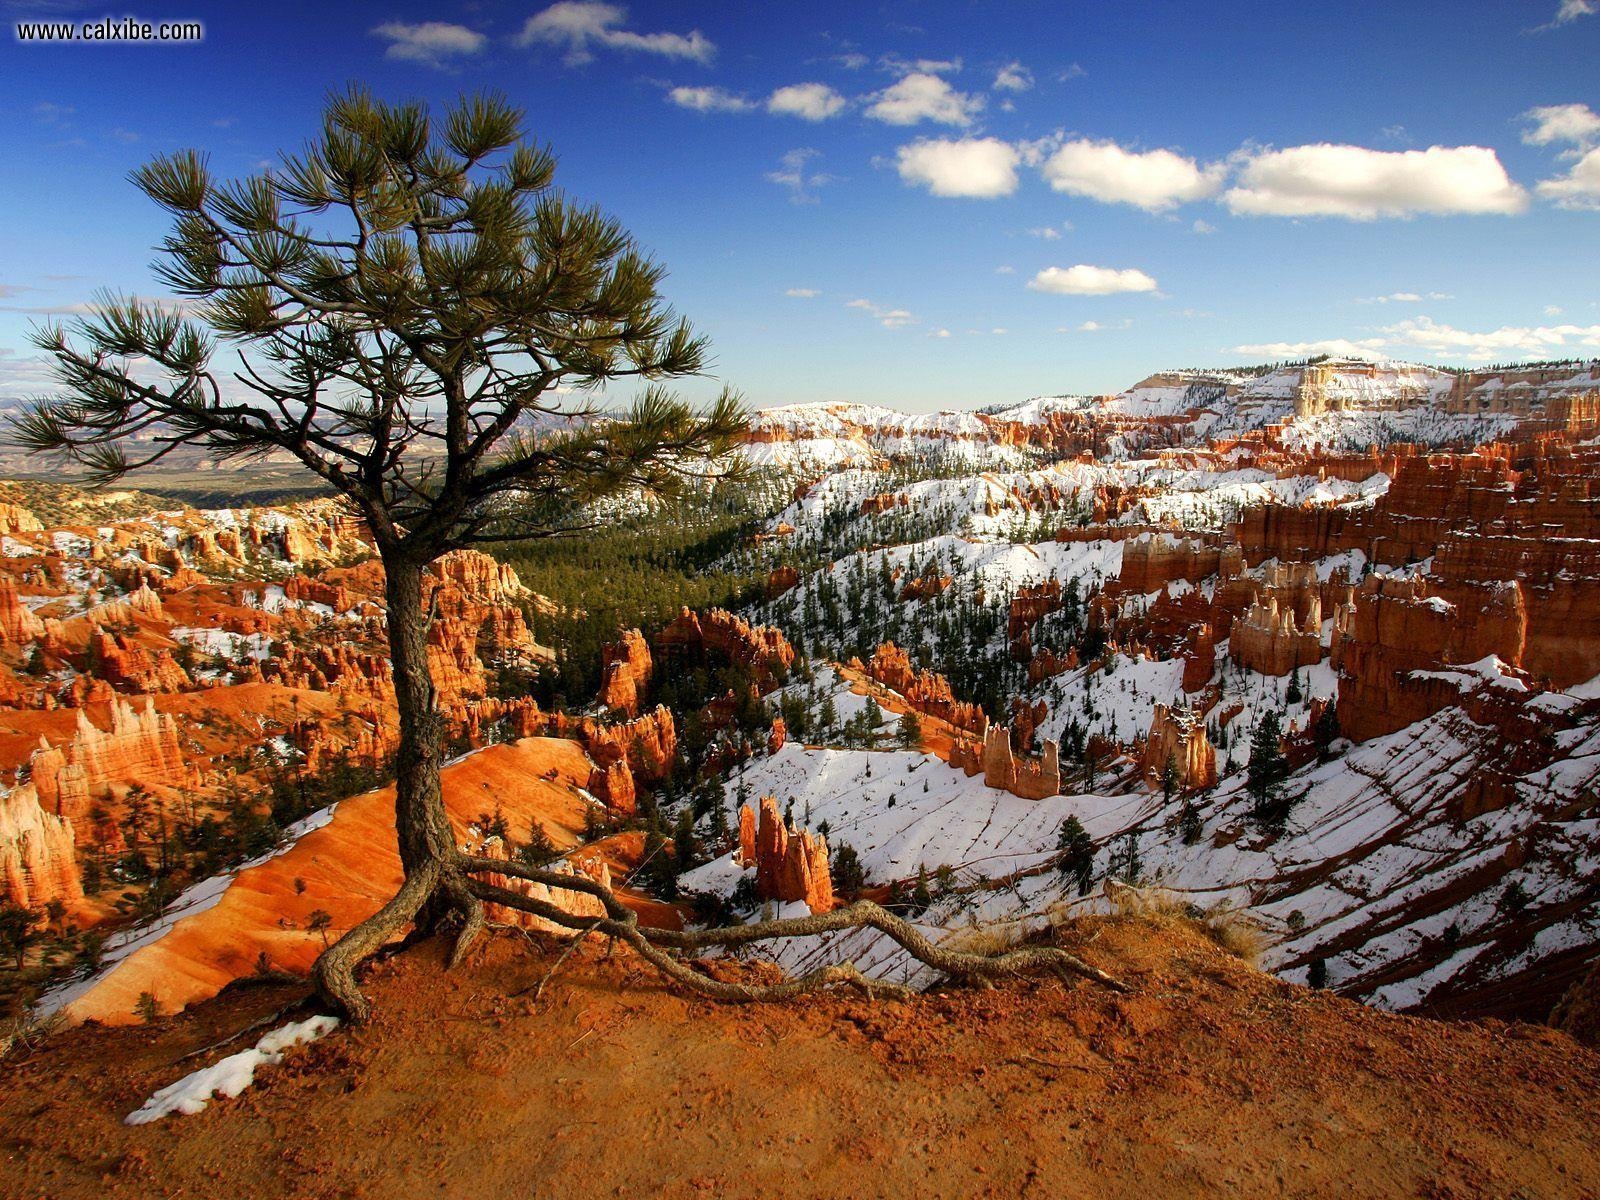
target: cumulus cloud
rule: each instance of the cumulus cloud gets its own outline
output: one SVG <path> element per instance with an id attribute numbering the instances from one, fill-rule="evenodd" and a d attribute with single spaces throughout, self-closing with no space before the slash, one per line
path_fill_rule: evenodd
<path id="1" fill-rule="evenodd" d="M 1029 289 L 1052 294 L 1097 296 L 1121 293 L 1148 293 L 1157 291 L 1157 281 L 1142 270 L 1134 269 L 1118 269 L 1082 264 L 1066 268 L 1050 267 L 1039 271 L 1027 285 Z"/>
<path id="2" fill-rule="evenodd" d="M 1416 303 L 1426 300 L 1440 301 L 1453 299 L 1453 295 L 1436 291 L 1425 293 L 1406 291 L 1396 291 L 1389 294 L 1356 298 L 1355 302 L 1361 304 Z"/>
<path id="3" fill-rule="evenodd" d="M 899 148 L 897 168 L 901 179 L 907 183 L 925 186 L 937 197 L 995 198 L 1012 194 L 1018 186 L 1017 168 L 1020 158 L 1019 150 L 1003 140 L 992 138 L 965 138 L 959 140 L 927 139 Z"/>
<path id="4" fill-rule="evenodd" d="M 872 97 L 873 103 L 865 110 L 868 117 L 892 125 L 908 126 L 924 121 L 963 127 L 970 125 L 984 105 L 983 97 L 959 92 L 939 75 L 920 70 L 906 75 L 893 85 Z"/>
<path id="5" fill-rule="evenodd" d="M 1021 92 L 1029 90 L 1033 87 L 1035 82 L 1033 72 L 1020 62 L 1014 61 L 1000 68 L 992 85 L 993 90 L 1002 91 Z"/>
<path id="6" fill-rule="evenodd" d="M 810 82 L 785 86 L 775 90 L 768 99 L 766 107 L 771 114 L 796 116 L 809 121 L 821 121 L 837 115 L 846 107 L 846 99 L 831 87 L 821 83 Z"/>
<path id="7" fill-rule="evenodd" d="M 1126 318 L 1121 321 L 1108 324 L 1093 320 L 1087 320 L 1069 331 L 1090 333 L 1126 329 L 1132 326 L 1132 318 Z M 1069 332 L 1064 327 L 1060 332 Z"/>
<path id="8" fill-rule="evenodd" d="M 1454 355 L 1469 359 L 1494 359 L 1517 355 L 1549 356 L 1574 349 L 1600 349 L 1600 325 L 1504 326 L 1488 331 L 1460 330 L 1424 315 L 1379 329 L 1391 343 L 1417 347 L 1438 355 Z"/>
<path id="9" fill-rule="evenodd" d="M 1231 348 L 1233 353 L 1261 359 L 1287 359 L 1326 355 L 1350 358 L 1383 358 L 1384 339 L 1365 339 L 1358 341 L 1341 338 L 1298 342 L 1275 342 L 1239 345 Z"/>
<path id="10" fill-rule="evenodd" d="M 566 48 L 566 63 L 577 65 L 592 61 L 595 46 L 709 63 L 715 54 L 715 45 L 697 30 L 684 34 L 662 32 L 640 33 L 621 28 L 627 18 L 627 9 L 598 0 L 560 0 L 555 4 L 527 19 L 515 42 L 524 47 L 540 43 Z"/>
<path id="11" fill-rule="evenodd" d="M 690 110 L 703 113 L 720 112 L 742 112 L 751 110 L 756 106 L 745 97 L 714 86 L 679 86 L 671 89 L 667 94 L 667 98 L 671 103 Z"/>
<path id="12" fill-rule="evenodd" d="M 847 301 L 845 307 L 863 312 L 878 320 L 883 327 L 892 329 L 901 328 L 919 323 L 919 319 L 907 310 L 885 306 L 864 298 Z"/>
<path id="13" fill-rule="evenodd" d="M 1181 203 L 1211 196 L 1221 187 L 1225 167 L 1220 163 L 1201 167 L 1196 161 L 1165 149 L 1142 152 L 1127 150 L 1114 142 L 1080 139 L 1067 142 L 1046 158 L 1040 172 L 1055 190 L 1108 203 L 1125 203 L 1153 212 L 1167 210 Z"/>
<path id="14" fill-rule="evenodd" d="M 1537 185 L 1538 194 L 1565 209 L 1586 210 L 1600 210 L 1600 147 L 1589 151 L 1581 157 L 1565 175 L 1541 181 Z"/>
<path id="15" fill-rule="evenodd" d="M 814 189 L 834 181 L 835 176 L 809 170 L 808 164 L 814 159 L 821 157 L 820 152 L 811 148 L 798 148 L 785 153 L 780 160 L 780 168 L 765 175 L 768 181 L 789 189 L 791 202 L 798 204 L 814 203 L 819 202 Z"/>
<path id="16" fill-rule="evenodd" d="M 377 26 L 370 33 L 389 42 L 385 54 L 386 58 L 417 63 L 435 68 L 447 68 L 459 59 L 479 54 L 487 40 L 484 35 L 462 25 L 436 21 L 411 24 L 391 20 Z"/>
<path id="17" fill-rule="evenodd" d="M 1600 139 L 1600 117 L 1584 103 L 1570 103 L 1535 107 L 1524 113 L 1522 117 L 1533 125 L 1521 135 L 1523 142 L 1532 145 L 1547 145 L 1560 142 L 1568 142 L 1581 146 L 1588 146 Z"/>
<path id="18" fill-rule="evenodd" d="M 1051 226 L 1045 226 L 1026 230 L 1029 235 L 1048 241 L 1059 240 L 1062 236 L 1061 231 Z"/>
<path id="19" fill-rule="evenodd" d="M 786 289 L 784 296 L 792 298 L 814 298 L 821 294 L 818 289 L 800 287 Z"/>
<path id="20" fill-rule="evenodd" d="M 1216 227 L 1203 219 L 1196 219 L 1192 224 L 1191 231 L 1200 235 L 1208 235 L 1216 232 Z"/>
<path id="21" fill-rule="evenodd" d="M 1474 146 L 1451 147 L 1435 146 L 1425 150 L 1378 151 L 1352 145 L 1312 144 L 1279 150 L 1265 149 L 1245 153 L 1236 183 L 1223 198 L 1235 215 L 1304 217 L 1333 216 L 1359 220 L 1427 214 L 1515 214 L 1526 210 L 1527 192 L 1509 179 L 1494 149 Z"/>
<path id="22" fill-rule="evenodd" d="M 924 58 L 909 60 L 897 54 L 891 53 L 882 56 L 879 60 L 880 68 L 891 74 L 902 76 L 914 73 L 951 74 L 958 73 L 962 68 L 962 60 L 958 58 L 945 60 Z"/>

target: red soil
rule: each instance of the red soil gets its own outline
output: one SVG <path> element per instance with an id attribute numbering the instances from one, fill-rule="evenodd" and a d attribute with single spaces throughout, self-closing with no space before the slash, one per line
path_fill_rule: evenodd
<path id="1" fill-rule="evenodd" d="M 833 994 L 775 1006 L 721 1006 L 671 993 L 626 952 L 601 961 L 598 947 L 570 958 L 536 1000 L 531 993 L 554 961 L 522 938 L 497 937 L 462 970 L 443 972 L 441 944 L 431 942 L 376 966 L 367 985 L 377 1010 L 371 1026 L 341 1031 L 258 1075 L 257 1087 L 198 1116 L 129 1129 L 120 1120 L 156 1089 L 260 1035 L 180 1061 L 295 1000 L 292 988 L 238 990 L 156 1027 L 68 1030 L 16 1065 L 0 1101 L 0 1194 L 17 1197 L 272 1196 L 276 1197 L 613 1196 L 1149 1197 L 1153 1196 L 1584 1197 L 1600 1190 L 1600 1056 L 1543 1027 L 1445 1024 L 1385 1014 L 1258 974 L 1181 923 L 1120 919 L 1080 923 L 1063 934 L 1082 954 L 1136 986 L 1132 997 L 1043 979 L 892 1004 Z"/>

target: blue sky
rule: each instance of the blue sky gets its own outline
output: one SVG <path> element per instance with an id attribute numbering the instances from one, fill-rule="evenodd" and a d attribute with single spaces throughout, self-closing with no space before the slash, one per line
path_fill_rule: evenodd
<path id="1" fill-rule="evenodd" d="M 1333 349 L 1451 364 L 1600 354 L 1600 0 L 1430 3 L 672 3 L 349 3 L 246 5 L 144 0 L 130 12 L 147 21 L 203 20 L 205 40 L 189 45 L 41 45 L 0 36 L 0 137 L 5 148 L 0 230 L 0 397 L 37 391 L 42 375 L 24 340 L 29 323 L 106 288 L 152 294 L 148 263 L 166 224 L 124 176 L 157 151 L 196 146 L 222 175 L 258 171 L 310 133 L 326 92 L 360 80 L 385 97 L 445 102 L 467 89 L 498 87 L 527 110 L 530 131 L 558 151 L 562 187 L 615 213 L 668 268 L 668 296 L 714 341 L 716 375 L 760 405 L 816 400 L 870 401 L 917 409 L 992 404 L 1042 393 L 1114 391 L 1161 367 L 1240 364 Z M 102 9 L 40 0 L 1 4 L 7 20 L 87 20 Z"/>

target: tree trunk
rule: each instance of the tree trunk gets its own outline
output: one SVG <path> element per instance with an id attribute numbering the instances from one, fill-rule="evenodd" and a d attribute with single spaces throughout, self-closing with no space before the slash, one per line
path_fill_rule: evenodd
<path id="1" fill-rule="evenodd" d="M 423 565 L 409 561 L 385 561 L 387 624 L 399 722 L 399 736 L 396 763 L 396 826 L 400 859 L 408 879 L 430 866 L 436 869 L 450 862 L 455 849 L 454 838 L 443 804 L 440 777 L 444 748 L 444 715 L 439 711 L 428 655 L 430 619 L 423 606 Z M 441 913 L 431 896 L 417 922 L 424 928 L 430 927 Z"/>
<path id="2" fill-rule="evenodd" d="M 357 925 L 319 956 L 313 974 L 324 997 L 354 1020 L 364 1020 L 371 1009 L 355 982 L 354 969 L 411 922 L 430 933 L 448 913 L 459 913 L 463 920 L 457 958 L 483 927 L 482 905 L 469 893 L 442 798 L 440 771 L 444 750 L 444 716 L 439 710 L 428 656 L 429 616 L 422 603 L 425 562 L 387 552 L 384 556 L 388 632 L 399 721 L 399 738 L 396 761 L 396 836 L 405 879 L 399 892 L 374 915 Z"/>

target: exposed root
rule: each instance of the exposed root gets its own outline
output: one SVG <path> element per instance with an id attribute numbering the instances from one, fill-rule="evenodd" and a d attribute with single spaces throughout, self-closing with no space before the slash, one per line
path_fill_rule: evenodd
<path id="1" fill-rule="evenodd" d="M 430 866 L 413 873 L 390 900 L 372 916 L 351 929 L 319 956 L 313 967 L 313 979 L 322 997 L 353 1023 L 363 1023 L 370 1015 L 370 1005 L 355 982 L 355 968 L 391 940 L 395 934 L 412 920 L 434 893 L 441 871 L 440 867 Z"/>
<path id="2" fill-rule="evenodd" d="M 461 964 L 487 927 L 483 904 L 471 891 L 462 876 L 450 875 L 443 885 L 454 909 L 462 914 L 462 922 L 450 955 L 449 968 L 453 969 Z"/>
<path id="3" fill-rule="evenodd" d="M 826 987 L 847 985 L 873 996 L 910 996 L 910 990 L 900 985 L 867 980 L 853 964 L 835 964 L 775 985 L 757 986 L 715 980 L 693 969 L 668 950 L 691 953 L 714 948 L 726 949 L 755 942 L 807 936 L 855 928 L 874 928 L 890 937 L 918 960 L 957 981 L 983 983 L 1033 970 L 1047 970 L 1064 977 L 1081 976 L 1118 992 L 1128 992 L 1126 985 L 1073 955 L 1054 947 L 1024 947 L 993 955 L 969 953 L 937 946 L 912 925 L 868 900 L 811 917 L 764 921 L 737 927 L 684 932 L 640 928 L 635 915 L 608 889 L 589 879 L 498 860 L 461 856 L 461 871 L 502 874 L 588 894 L 599 899 L 607 915 L 599 919 L 575 916 L 558 907 L 475 879 L 467 883 L 475 896 L 540 916 L 566 929 L 602 932 L 627 944 L 669 978 L 713 998 L 741 1001 L 777 1000 Z"/>

